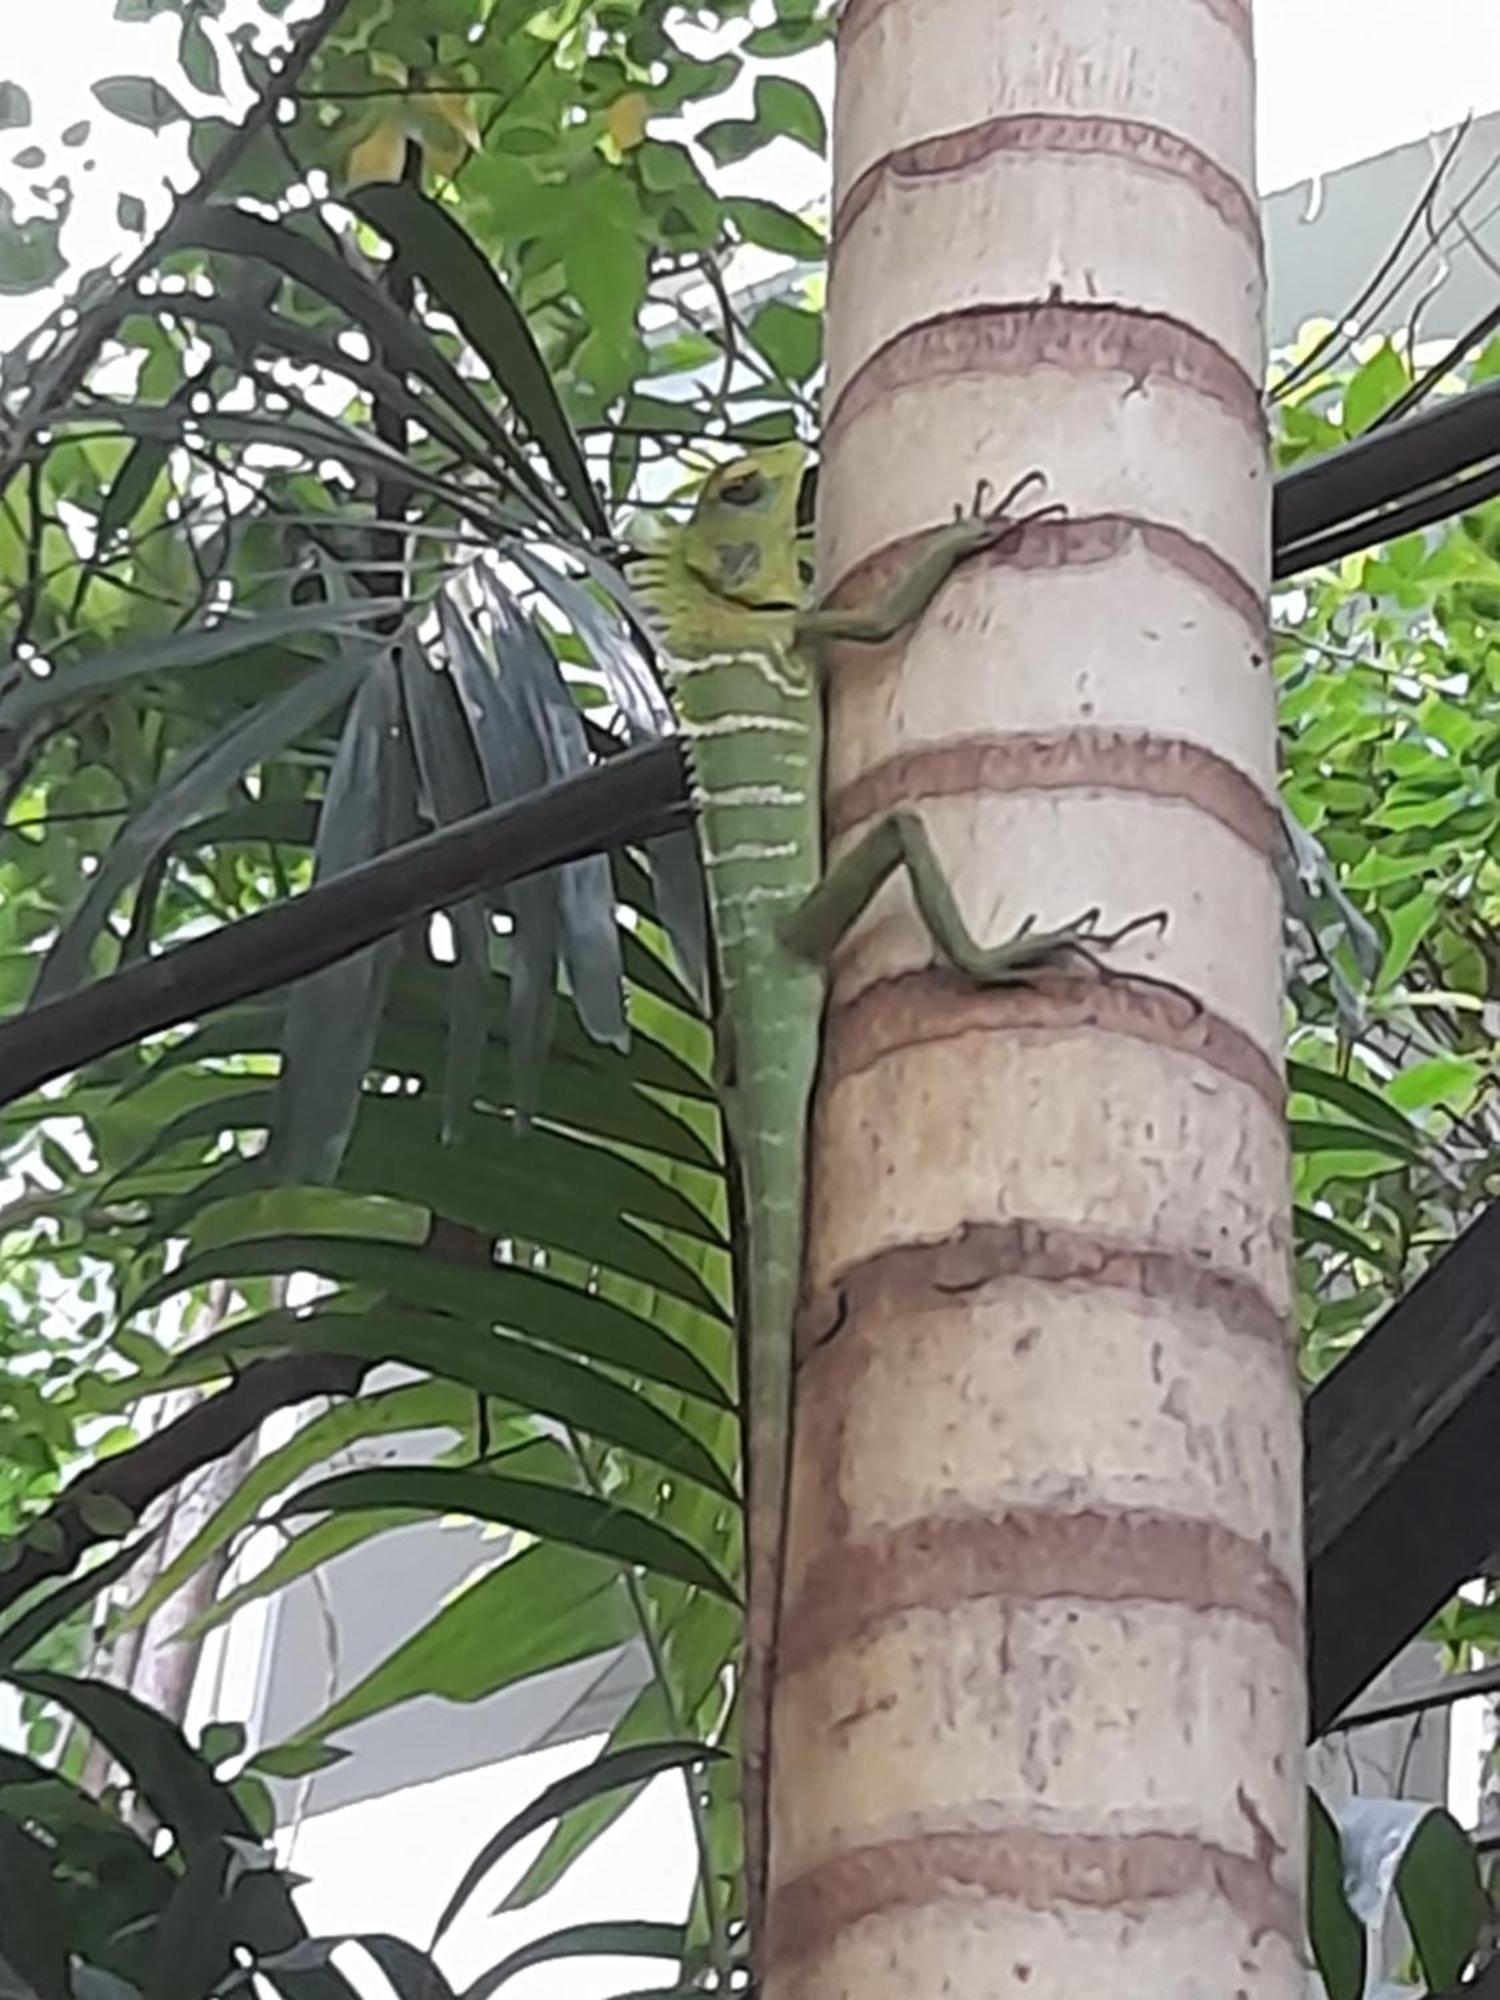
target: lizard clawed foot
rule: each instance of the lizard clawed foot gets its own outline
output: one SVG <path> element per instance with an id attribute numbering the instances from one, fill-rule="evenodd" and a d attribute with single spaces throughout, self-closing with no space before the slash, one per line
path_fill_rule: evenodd
<path id="1" fill-rule="evenodd" d="M 1055 501 L 1018 514 L 1014 511 L 1019 500 L 1029 489 L 1046 487 L 1046 475 L 1039 469 L 1033 469 L 1017 479 L 996 501 L 992 483 L 986 477 L 977 480 L 973 499 L 967 511 L 960 505 L 954 509 L 956 524 L 966 531 L 975 550 L 991 548 L 1019 538 L 1027 527 L 1042 520 L 1065 517 L 1066 508 Z"/>
<path id="2" fill-rule="evenodd" d="M 1077 919 L 1037 938 L 1038 950 L 1054 961 L 1070 956 L 1082 960 L 1102 981 L 1155 987 L 1185 1001 L 1193 1019 L 1203 1012 L 1202 1002 L 1184 987 L 1155 975 L 1123 969 L 1110 963 L 1104 955 L 1136 932 L 1151 928 L 1164 935 L 1169 913 L 1163 908 L 1134 917 L 1110 932 L 1098 929 L 1102 911 L 1096 906 L 1082 913 Z M 1035 919 L 1027 919 L 1016 934 L 1017 942 L 1031 932 Z"/>
<path id="3" fill-rule="evenodd" d="M 1008 518 L 1023 494 L 1031 487 L 1045 488 L 1047 482 L 1045 473 L 1040 468 L 1033 468 L 1015 481 L 996 503 L 991 504 L 992 484 L 986 477 L 977 481 L 971 511 L 974 515 L 991 519 Z"/>
<path id="4" fill-rule="evenodd" d="M 1112 932 L 1102 933 L 1097 930 L 1097 924 L 1101 913 L 1097 907 L 1085 914 L 1084 922 L 1093 943 L 1100 950 L 1111 950 L 1135 932 L 1154 927 L 1158 935 L 1164 935 L 1168 922 L 1168 912 L 1164 909 L 1147 912 L 1128 921 Z"/>
<path id="5" fill-rule="evenodd" d="M 1014 482 L 996 503 L 993 499 L 994 485 L 987 477 L 980 477 L 976 482 L 973 498 L 967 508 L 961 503 L 954 503 L 954 521 L 996 521 L 1009 518 L 1020 496 L 1031 486 L 1046 487 L 1046 475 L 1038 468 L 1033 468 Z"/>

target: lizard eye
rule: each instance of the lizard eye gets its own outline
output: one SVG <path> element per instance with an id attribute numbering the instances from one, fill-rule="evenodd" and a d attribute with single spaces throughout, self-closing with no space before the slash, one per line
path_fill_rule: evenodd
<path id="1" fill-rule="evenodd" d="M 752 506 L 762 497 L 765 483 L 760 470 L 752 468 L 725 483 L 720 487 L 719 496 L 725 503 L 735 507 Z"/>

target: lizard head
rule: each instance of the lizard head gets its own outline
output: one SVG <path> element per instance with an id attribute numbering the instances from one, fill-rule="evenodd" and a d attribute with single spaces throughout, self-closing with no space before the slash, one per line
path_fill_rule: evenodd
<path id="1" fill-rule="evenodd" d="M 705 480 L 683 535 L 682 551 L 689 571 L 716 596 L 748 609 L 794 608 L 803 591 L 797 561 L 797 505 L 806 455 L 803 445 L 792 442 L 766 447 L 717 467 Z"/>

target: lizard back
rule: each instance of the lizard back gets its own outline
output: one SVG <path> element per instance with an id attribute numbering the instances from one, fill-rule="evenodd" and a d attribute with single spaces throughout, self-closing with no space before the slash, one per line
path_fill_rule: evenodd
<path id="1" fill-rule="evenodd" d="M 659 623 L 669 689 L 685 745 L 710 911 L 718 986 L 723 1108 L 739 1173 L 745 1232 L 736 1305 L 741 1339 L 748 1601 L 740 1716 L 744 1767 L 746 1867 L 752 1937 L 762 1949 L 769 1835 L 766 1814 L 770 1710 L 791 1440 L 794 1326 L 801 1288 L 807 1182 L 807 1124 L 819 1053 L 825 986 L 823 971 L 787 950 L 777 928 L 817 883 L 821 874 L 822 689 L 813 658 L 795 645 L 802 589 L 796 554 L 796 503 L 803 465 L 802 448 L 787 444 L 719 468 L 704 484 L 690 522 L 648 567 L 641 588 Z"/>

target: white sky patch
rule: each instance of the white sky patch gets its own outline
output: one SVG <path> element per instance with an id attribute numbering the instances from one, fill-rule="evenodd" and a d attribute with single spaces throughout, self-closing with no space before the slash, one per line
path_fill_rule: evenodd
<path id="1" fill-rule="evenodd" d="M 1492 0 L 1258 0 L 1260 181 L 1267 192 L 1319 174 L 1500 106 L 1500 40 Z M 115 218 L 117 197 L 124 190 L 144 199 L 152 227 L 168 212 L 167 175 L 180 184 L 185 171 L 184 127 L 172 127 L 158 138 L 106 114 L 90 95 L 91 82 L 113 74 L 153 74 L 168 82 L 189 109 L 212 111 L 223 107 L 194 93 L 177 72 L 175 18 L 140 25 L 115 21 L 112 0 L 61 0 L 33 9 L 8 0 L 0 72 L 30 93 L 35 116 L 31 130 L 0 135 L 0 178 L 26 214 L 28 184 L 65 162 L 73 172 L 75 211 L 66 242 L 76 271 L 92 269 L 134 245 Z M 783 139 L 719 176 L 726 191 L 760 194 L 798 209 L 827 198 L 827 166 L 794 142 Z M 823 47 L 776 67 L 808 84 L 827 105 L 831 96 L 832 52 Z M 694 112 L 693 126 L 750 113 L 754 65 L 733 88 Z M 41 316 L 50 300 L 0 297 L 0 346 L 11 343 Z M 49 161 L 38 177 L 12 167 L 13 156 L 34 143 L 46 147 Z M 93 121 L 89 144 L 70 152 L 57 146 L 62 130 L 85 117 Z M 750 283 L 776 267 L 779 260 L 757 251 L 734 274 Z M 686 26 L 678 37 L 694 54 L 711 52 L 715 38 Z M 751 20 L 771 18 L 771 0 L 758 0 Z M 227 12 L 230 21 L 254 12 L 247 0 Z"/>
<path id="2" fill-rule="evenodd" d="M 222 31 L 255 12 L 248 0 L 235 0 L 219 22 L 204 20 L 235 98 L 211 98 L 198 93 L 182 76 L 176 55 L 180 20 L 166 14 L 147 24 L 116 21 L 112 0 L 52 0 L 51 6 L 25 7 L 8 0 L 0 46 L 0 76 L 20 85 L 30 96 L 33 117 L 30 127 L 0 134 L 0 180 L 23 219 L 40 211 L 32 186 L 44 187 L 60 172 L 71 181 L 73 209 L 64 237 L 72 277 L 130 254 L 142 239 L 124 230 L 116 213 L 120 196 L 129 193 L 144 202 L 148 230 L 154 231 L 168 215 L 171 199 L 167 178 L 180 188 L 191 183 L 185 123 L 177 123 L 157 135 L 106 112 L 91 93 L 92 83 L 115 75 L 149 76 L 161 80 L 190 112 L 238 116 L 245 92 L 235 86 L 236 66 Z M 0 296 L 0 347 L 11 344 L 52 307 L 52 294 Z M 15 155 L 37 145 L 46 151 L 45 165 L 31 172 L 13 165 Z M 64 148 L 61 133 L 85 120 L 91 128 L 85 143 Z"/>

